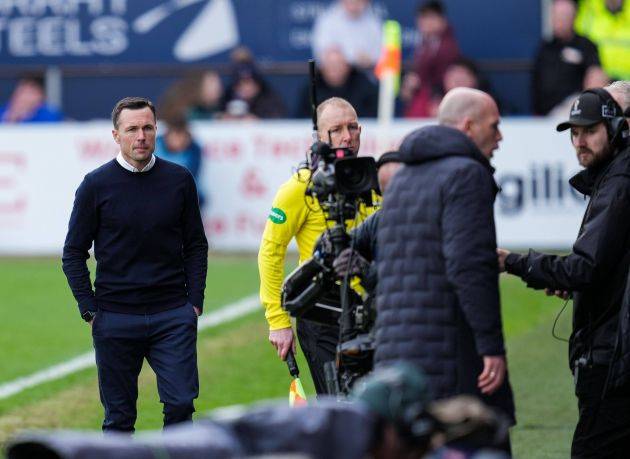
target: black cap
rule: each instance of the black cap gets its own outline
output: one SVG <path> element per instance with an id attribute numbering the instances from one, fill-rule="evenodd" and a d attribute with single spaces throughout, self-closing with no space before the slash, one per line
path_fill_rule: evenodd
<path id="1" fill-rule="evenodd" d="M 376 162 L 377 171 L 382 166 L 385 164 L 393 162 L 402 162 L 401 156 L 399 152 L 397 151 L 390 151 L 383 153 Z"/>
<path id="2" fill-rule="evenodd" d="M 610 109 L 610 105 L 604 102 L 600 96 L 593 92 L 584 92 L 577 98 L 571 107 L 569 120 L 562 123 L 558 124 L 556 128 L 559 133 L 573 126 L 588 126 L 596 124 L 614 116 L 614 113 L 609 113 Z"/>

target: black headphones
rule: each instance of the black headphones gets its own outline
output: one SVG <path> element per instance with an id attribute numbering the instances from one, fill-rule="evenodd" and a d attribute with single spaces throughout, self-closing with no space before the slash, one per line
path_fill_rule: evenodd
<path id="1" fill-rule="evenodd" d="M 592 88 L 584 91 L 583 93 L 589 93 L 596 94 L 602 103 L 602 114 L 603 120 L 608 132 L 610 146 L 618 147 L 622 147 L 625 139 L 629 137 L 630 128 L 622 110 L 618 103 L 614 99 L 609 92 L 602 88 Z"/>

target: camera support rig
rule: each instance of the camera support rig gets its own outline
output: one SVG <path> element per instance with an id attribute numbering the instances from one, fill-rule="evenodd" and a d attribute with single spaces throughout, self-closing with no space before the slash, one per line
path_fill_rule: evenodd
<path id="1" fill-rule="evenodd" d="M 331 394 L 347 393 L 355 379 L 371 369 L 372 345 L 371 337 L 367 331 L 367 318 L 362 298 L 350 287 L 351 279 L 346 278 L 340 283 L 332 267 L 334 259 L 345 249 L 351 246 L 351 239 L 346 229 L 346 221 L 355 219 L 360 203 L 372 206 L 372 192 L 377 189 L 376 166 L 372 157 L 358 158 L 351 156 L 346 149 L 331 149 L 327 144 L 315 143 L 312 148 L 317 150 L 318 163 L 306 193 L 317 200 L 326 219 L 328 228 L 325 232 L 327 243 L 316 246 L 313 256 L 290 274 L 284 282 L 282 292 L 282 306 L 292 316 L 330 325 L 339 325 L 340 330 L 336 361 L 328 362 L 325 367 L 328 390 Z"/>

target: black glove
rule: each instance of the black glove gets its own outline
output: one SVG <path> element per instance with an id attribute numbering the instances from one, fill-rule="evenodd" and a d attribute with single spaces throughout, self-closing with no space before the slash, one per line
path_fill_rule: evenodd
<path id="1" fill-rule="evenodd" d="M 350 248 L 345 248 L 333 262 L 333 267 L 338 277 L 343 278 L 347 275 L 354 276 L 365 277 L 369 269 L 370 263 L 356 251 Z"/>

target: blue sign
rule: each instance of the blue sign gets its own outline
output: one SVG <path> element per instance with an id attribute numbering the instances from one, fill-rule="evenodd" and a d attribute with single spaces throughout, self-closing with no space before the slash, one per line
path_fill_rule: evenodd
<path id="1" fill-rule="evenodd" d="M 6 0 L 0 0 L 0 61 L 4 64 L 59 64 L 192 63 L 226 61 L 230 50 L 240 44 L 248 46 L 258 59 L 278 61 L 305 61 L 311 54 L 311 29 L 316 16 L 330 5 L 331 0 Z M 540 6 L 527 0 L 515 0 L 511 2 L 471 2 L 467 0 L 446 0 L 447 12 L 465 54 L 475 58 L 519 57 L 531 55 L 539 36 Z M 411 54 L 416 37 L 415 12 L 419 0 L 378 0 L 371 3 L 381 18 L 398 20 L 402 26 L 403 47 L 406 58 Z M 487 33 L 487 42 L 479 34 L 480 24 Z"/>

